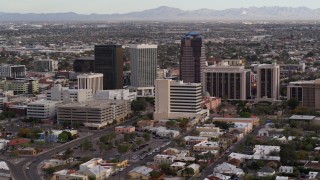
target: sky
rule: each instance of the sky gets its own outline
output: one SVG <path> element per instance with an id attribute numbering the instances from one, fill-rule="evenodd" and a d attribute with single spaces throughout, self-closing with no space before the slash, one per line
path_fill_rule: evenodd
<path id="1" fill-rule="evenodd" d="M 44 13 L 67 12 L 74 12 L 84 14 L 97 13 L 101 14 L 122 13 L 145 10 L 162 6 L 176 7 L 185 10 L 192 10 L 204 8 L 220 10 L 229 8 L 250 7 L 254 6 L 258 7 L 267 6 L 299 7 L 308 7 L 314 9 L 320 8 L 320 0 L 0 0 L 0 12 L 32 13 Z"/>

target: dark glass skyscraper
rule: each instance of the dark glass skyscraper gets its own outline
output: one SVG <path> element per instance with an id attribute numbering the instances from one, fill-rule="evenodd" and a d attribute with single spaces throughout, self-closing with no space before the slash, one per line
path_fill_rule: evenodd
<path id="1" fill-rule="evenodd" d="M 180 79 L 187 83 L 201 83 L 203 80 L 203 71 L 205 67 L 205 48 L 203 40 L 203 36 L 201 36 L 201 34 L 197 32 L 190 32 L 181 38 L 181 44 L 180 71 Z"/>
<path id="2" fill-rule="evenodd" d="M 95 48 L 95 73 L 102 73 L 103 75 L 103 88 L 104 90 L 113 89 L 122 89 L 123 87 L 123 53 L 122 46 L 120 45 L 96 45 Z"/>
<path id="3" fill-rule="evenodd" d="M 94 57 L 82 57 L 84 58 L 79 58 L 75 59 L 73 66 L 74 71 L 80 73 L 87 73 L 94 72 Z"/>

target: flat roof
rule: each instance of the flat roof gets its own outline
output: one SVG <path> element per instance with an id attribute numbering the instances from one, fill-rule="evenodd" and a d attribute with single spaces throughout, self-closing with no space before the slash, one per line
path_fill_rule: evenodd
<path id="1" fill-rule="evenodd" d="M 291 120 L 313 120 L 317 117 L 315 116 L 301 115 L 293 115 L 288 119 Z"/>
<path id="2" fill-rule="evenodd" d="M 125 102 L 129 102 L 126 100 L 93 100 L 89 101 L 80 103 L 78 102 L 73 102 L 65 104 L 60 105 L 59 107 L 65 107 L 82 108 L 80 107 L 87 108 L 102 108 L 108 106 L 121 104 Z"/>

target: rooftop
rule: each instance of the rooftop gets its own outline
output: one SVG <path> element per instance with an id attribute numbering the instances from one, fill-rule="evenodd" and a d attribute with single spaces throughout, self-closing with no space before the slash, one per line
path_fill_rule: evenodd
<path id="1" fill-rule="evenodd" d="M 142 174 L 148 176 L 150 173 L 151 172 L 154 170 L 145 166 L 140 166 L 138 167 L 137 167 L 131 170 L 130 172 L 135 172 L 139 174 Z"/>

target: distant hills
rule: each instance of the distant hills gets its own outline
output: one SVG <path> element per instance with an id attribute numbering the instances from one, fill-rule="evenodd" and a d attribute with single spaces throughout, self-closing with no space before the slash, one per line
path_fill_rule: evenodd
<path id="1" fill-rule="evenodd" d="M 87 15 L 83 14 L 78 14 L 73 12 L 59 13 L 28 13 L 24 14 L 16 13 L 10 13 L 0 12 L 0 21 L 173 21 L 204 20 L 208 21 L 227 20 L 292 20 L 320 20 L 320 9 L 311 9 L 304 7 L 293 8 L 289 7 L 258 7 L 240 8 L 236 8 L 221 10 L 204 9 L 194 10 L 183 10 L 166 6 L 162 6 L 158 8 L 135 12 L 120 14 L 91 14 Z"/>

